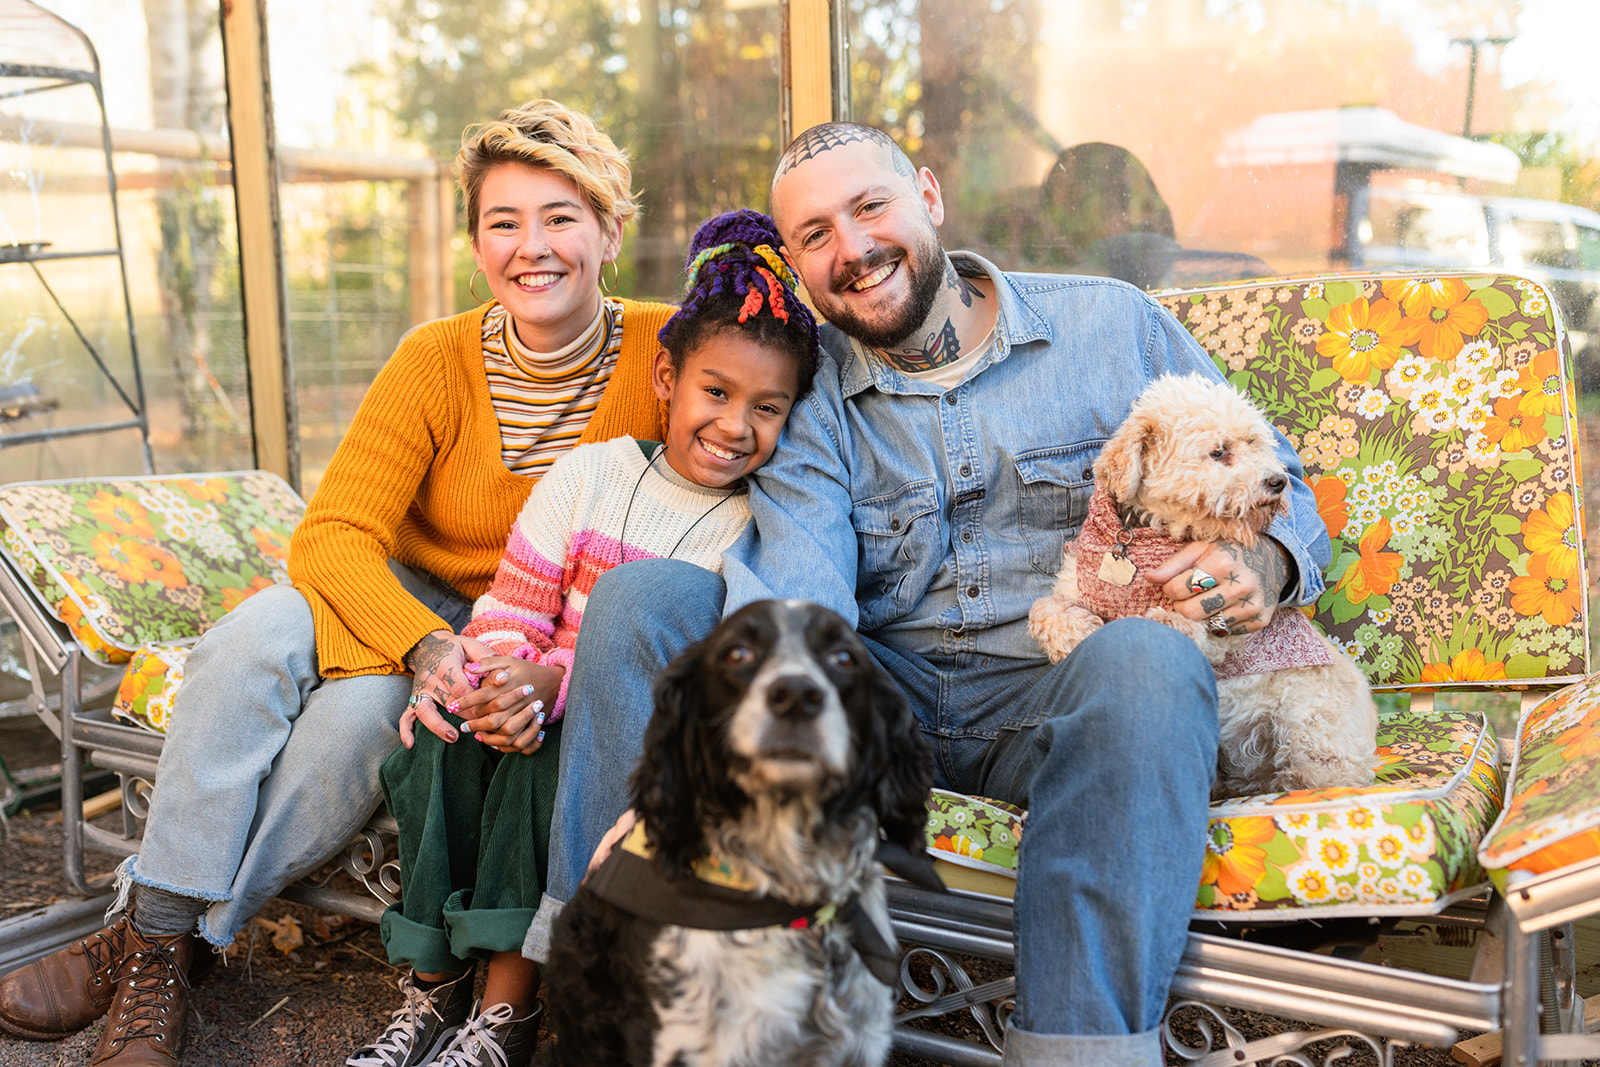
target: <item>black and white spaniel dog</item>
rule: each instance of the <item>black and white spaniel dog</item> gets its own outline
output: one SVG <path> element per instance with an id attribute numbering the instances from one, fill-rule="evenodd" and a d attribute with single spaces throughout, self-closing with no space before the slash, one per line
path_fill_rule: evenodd
<path id="1" fill-rule="evenodd" d="M 555 928 L 547 989 L 556 1044 L 545 1049 L 545 1063 L 586 1067 L 755 1067 L 881 1064 L 889 1051 L 897 955 L 877 858 L 922 882 L 933 875 L 922 850 L 932 758 L 904 697 L 845 621 L 828 609 L 798 601 L 761 601 L 741 609 L 667 667 L 656 683 L 654 711 L 631 787 L 639 824 L 566 906 Z"/>

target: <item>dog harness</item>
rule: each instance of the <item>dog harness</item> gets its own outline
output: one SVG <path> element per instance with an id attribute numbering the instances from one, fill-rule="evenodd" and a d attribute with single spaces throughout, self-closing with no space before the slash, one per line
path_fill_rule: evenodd
<path id="1" fill-rule="evenodd" d="M 693 864 L 693 878 L 669 880 L 655 861 L 641 821 L 583 883 L 598 898 L 638 918 L 655 923 L 707 930 L 736 930 L 776 927 L 800 930 L 840 922 L 848 928 L 853 946 L 873 976 L 892 988 L 898 982 L 899 952 L 895 939 L 883 937 L 854 896 L 841 904 L 797 905 L 757 893 L 753 884 L 740 876 L 729 863 L 707 854 Z M 930 879 L 943 888 L 926 857 L 916 857 L 903 847 L 881 845 L 877 859 L 920 885 Z"/>
<path id="2" fill-rule="evenodd" d="M 1159 586 L 1141 578 L 1121 585 L 1101 577 L 1108 559 L 1126 559 L 1138 573 L 1159 567 L 1182 547 L 1182 543 L 1153 528 L 1124 526 L 1110 492 L 1098 484 L 1091 496 L 1087 516 L 1070 548 L 1076 556 L 1079 604 L 1104 620 L 1143 615 L 1152 608 L 1170 608 L 1173 604 Z M 1333 664 L 1332 655 L 1309 619 L 1297 608 L 1276 611 L 1268 625 L 1229 652 L 1222 662 L 1213 666 L 1218 679 L 1285 669 Z"/>

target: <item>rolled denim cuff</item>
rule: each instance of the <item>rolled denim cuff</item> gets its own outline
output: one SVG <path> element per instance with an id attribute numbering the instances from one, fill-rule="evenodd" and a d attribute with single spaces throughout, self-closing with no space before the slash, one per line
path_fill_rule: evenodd
<path id="1" fill-rule="evenodd" d="M 1159 1028 L 1131 1035 L 1080 1035 L 1032 1033 L 1010 1024 L 1006 1033 L 1003 1063 L 1006 1067 L 1161 1067 L 1164 1061 Z"/>
<path id="2" fill-rule="evenodd" d="M 565 904 L 547 894 L 544 894 L 525 937 L 522 948 L 522 956 L 542 964 L 548 963 L 552 941 L 553 925 Z"/>

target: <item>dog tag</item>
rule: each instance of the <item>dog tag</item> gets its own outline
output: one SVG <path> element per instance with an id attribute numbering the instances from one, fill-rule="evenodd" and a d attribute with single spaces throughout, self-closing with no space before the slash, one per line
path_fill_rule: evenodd
<path id="1" fill-rule="evenodd" d="M 1098 572 L 1099 579 L 1114 586 L 1125 587 L 1131 584 L 1137 572 L 1136 565 L 1128 558 L 1112 551 L 1105 554 Z"/>

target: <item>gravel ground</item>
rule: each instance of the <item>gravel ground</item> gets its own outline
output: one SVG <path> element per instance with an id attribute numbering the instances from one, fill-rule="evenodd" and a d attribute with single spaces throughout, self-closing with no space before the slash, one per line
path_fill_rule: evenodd
<path id="1" fill-rule="evenodd" d="M 184 1067 L 332 1067 L 381 1031 L 399 1000 L 395 985 L 400 972 L 386 964 L 377 926 L 276 900 L 240 935 L 225 966 L 214 969 L 193 991 Z M 11 818 L 9 838 L 0 843 L 0 920 L 29 908 L 73 898 L 61 877 L 60 811 L 45 809 Z M 0 1065 L 7 1067 L 79 1067 L 87 1064 L 101 1030 L 98 1022 L 85 1031 L 59 1042 L 29 1042 L 0 1036 Z M 1399 1049 L 1394 1056 L 1395 1067 L 1452 1067 L 1448 1049 Z M 28 743 L 38 742 L 9 723 L 0 724 L 0 744 L 12 769 L 23 765 Z M 1297 1027 L 1283 1021 L 1239 1013 L 1231 1021 L 1250 1038 Z M 86 861 L 90 878 L 101 878 L 112 870 L 117 858 L 91 849 Z M 971 1037 L 978 1031 L 970 1020 L 958 1017 L 938 1021 L 937 1031 Z M 302 943 L 289 952 L 275 946 L 273 937 L 297 925 Z M 973 978 L 979 983 L 999 976 L 991 964 L 971 960 Z M 1377 1067 L 1369 1052 L 1338 1061 L 1342 1067 Z M 916 1067 L 927 1062 L 895 1055 L 890 1067 Z M 1168 1064 L 1184 1062 L 1169 1053 Z"/>

